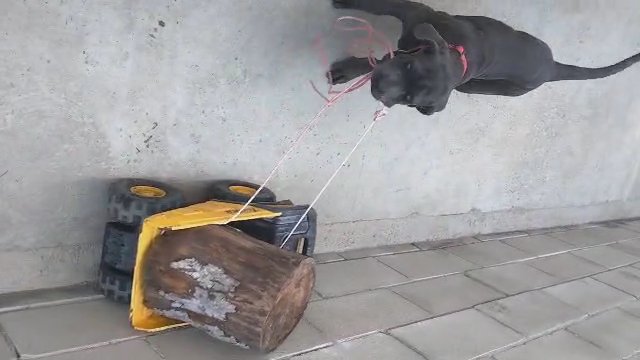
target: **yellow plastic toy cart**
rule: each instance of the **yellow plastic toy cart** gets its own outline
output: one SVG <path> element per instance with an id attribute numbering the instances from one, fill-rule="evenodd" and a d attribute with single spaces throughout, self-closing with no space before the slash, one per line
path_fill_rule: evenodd
<path id="1" fill-rule="evenodd" d="M 185 326 L 186 324 L 157 315 L 150 309 L 145 306 L 143 297 L 144 261 L 147 253 L 153 243 L 164 231 L 175 230 L 182 230 L 201 226 L 214 225 L 226 225 L 241 209 L 243 204 L 216 201 L 207 202 L 165 212 L 154 215 L 144 220 L 139 237 L 133 280 L 130 310 L 130 318 L 131 324 L 135 329 L 147 332 L 155 332 L 177 327 Z M 233 222 L 277 217 L 282 214 L 253 206 L 249 206 L 235 218 Z"/>

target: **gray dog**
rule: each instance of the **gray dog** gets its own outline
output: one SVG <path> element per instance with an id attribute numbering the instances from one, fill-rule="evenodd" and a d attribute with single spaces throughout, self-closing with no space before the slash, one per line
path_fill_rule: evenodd
<path id="1" fill-rule="evenodd" d="M 547 44 L 529 34 L 516 30 L 497 20 L 479 16 L 454 16 L 434 10 L 424 4 L 403 0 L 332 0 L 334 7 L 344 9 L 357 9 L 377 15 L 389 15 L 400 19 L 403 25 L 402 34 L 394 58 L 387 56 L 373 69 L 371 89 L 373 96 L 388 107 L 399 104 L 417 108 L 422 114 L 431 115 L 444 109 L 453 89 L 465 93 L 510 96 L 519 96 L 527 93 L 547 82 L 566 80 L 582 80 L 604 78 L 617 73 L 640 61 L 640 53 L 614 65 L 595 69 L 562 64 L 555 61 L 551 50 Z M 368 59 L 351 57 L 334 63 L 331 68 L 329 77 L 334 84 L 345 83 L 372 71 Z"/>

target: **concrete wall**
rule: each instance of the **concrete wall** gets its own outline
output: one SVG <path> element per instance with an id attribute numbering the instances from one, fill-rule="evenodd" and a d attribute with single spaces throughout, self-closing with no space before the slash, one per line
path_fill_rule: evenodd
<path id="1" fill-rule="evenodd" d="M 66 285 L 94 278 L 105 216 L 105 186 L 111 178 L 137 176 L 166 179 L 197 194 L 207 180 L 223 178 L 263 179 L 295 135 L 323 104 L 308 86 L 309 78 L 322 83 L 323 69 L 310 44 L 317 34 L 328 29 L 337 15 L 326 0 L 121 0 L 99 1 L 71 0 L 0 1 L 0 220 L 0 292 Z M 322 224 L 317 250 L 323 251 L 591 221 L 640 215 L 639 145 L 640 141 L 640 65 L 619 76 L 600 81 L 551 84 L 519 99 L 454 94 L 447 111 L 428 119 L 409 109 L 397 108 L 379 125 L 318 205 Z M 541 37 L 551 45 L 560 61 L 588 66 L 609 65 L 640 50 L 640 3 L 636 0 L 452 1 L 432 0 L 430 6 L 458 14 L 489 15 Z M 365 89 L 333 108 L 271 185 L 281 196 L 308 203 L 369 122 L 376 104 Z M 391 18 L 377 18 L 376 25 L 395 33 L 399 24 Z M 343 47 L 332 42 L 332 57 L 340 57 Z"/>

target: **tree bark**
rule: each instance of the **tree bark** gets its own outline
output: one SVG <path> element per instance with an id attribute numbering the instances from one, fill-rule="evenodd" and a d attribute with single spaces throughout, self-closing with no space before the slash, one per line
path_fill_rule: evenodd
<path id="1" fill-rule="evenodd" d="M 185 322 L 203 330 L 215 338 L 241 346 L 268 352 L 280 345 L 295 327 L 301 318 L 309 300 L 315 280 L 314 263 L 312 259 L 261 242 L 235 229 L 225 226 L 212 225 L 185 230 L 167 232 L 159 237 L 150 248 L 145 260 L 144 299 L 145 305 L 160 315 Z"/>

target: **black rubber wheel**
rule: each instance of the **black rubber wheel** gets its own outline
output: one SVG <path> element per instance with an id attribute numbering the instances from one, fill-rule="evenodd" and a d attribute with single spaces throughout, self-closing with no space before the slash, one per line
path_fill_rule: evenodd
<path id="1" fill-rule="evenodd" d="M 223 180 L 214 182 L 211 186 L 209 194 L 212 199 L 224 201 L 237 202 L 247 202 L 260 187 L 260 185 L 237 180 Z M 276 202 L 276 196 L 274 192 L 265 187 L 257 196 L 252 203 L 271 203 Z"/>
<path id="2" fill-rule="evenodd" d="M 134 226 L 117 223 L 107 223 L 105 230 L 103 241 L 102 261 L 106 264 L 115 269 L 131 275 L 134 269 L 136 257 L 139 233 L 138 227 Z"/>
<path id="3" fill-rule="evenodd" d="M 102 293 L 106 298 L 119 303 L 126 304 L 130 304 L 132 288 L 132 275 L 120 272 L 110 267 L 106 264 L 102 263 L 100 267 L 99 280 L 98 285 Z"/>
<path id="4" fill-rule="evenodd" d="M 138 225 L 142 223 L 145 218 L 158 213 L 174 209 L 179 208 L 185 205 L 185 200 L 183 194 L 178 190 L 170 186 L 160 182 L 150 180 L 138 179 L 125 179 L 114 182 L 109 186 L 108 195 L 108 210 L 111 221 L 127 224 Z"/>

